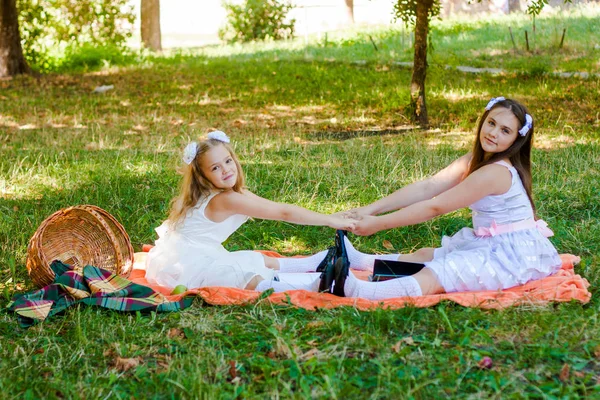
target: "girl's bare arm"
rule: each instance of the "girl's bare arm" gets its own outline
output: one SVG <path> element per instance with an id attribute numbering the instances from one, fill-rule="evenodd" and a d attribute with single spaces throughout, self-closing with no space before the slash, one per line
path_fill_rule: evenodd
<path id="1" fill-rule="evenodd" d="M 470 153 L 456 160 L 430 178 L 410 184 L 379 200 L 366 206 L 355 209 L 350 211 L 355 211 L 359 215 L 376 215 L 400 209 L 422 201 L 430 199 L 446 191 L 460 183 L 468 167 L 471 157 Z"/>

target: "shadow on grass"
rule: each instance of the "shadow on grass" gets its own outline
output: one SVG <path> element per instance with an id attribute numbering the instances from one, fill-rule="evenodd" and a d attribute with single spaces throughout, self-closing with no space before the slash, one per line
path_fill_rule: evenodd
<path id="1" fill-rule="evenodd" d="M 421 131 L 417 126 L 408 126 L 404 127 L 399 127 L 391 129 L 379 129 L 375 130 L 361 129 L 346 131 L 328 131 L 316 132 L 307 134 L 307 138 L 313 140 L 337 140 L 342 141 L 351 139 L 387 135 L 401 135 L 403 134 Z"/>

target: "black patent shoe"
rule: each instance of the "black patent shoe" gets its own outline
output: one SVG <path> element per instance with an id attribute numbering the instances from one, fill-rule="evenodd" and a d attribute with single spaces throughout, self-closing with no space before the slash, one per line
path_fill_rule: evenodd
<path id="1" fill-rule="evenodd" d="M 341 297 L 345 297 L 344 288 L 346 279 L 349 273 L 349 262 L 347 257 L 338 257 L 335 263 L 334 267 L 334 283 L 332 293 L 337 296 Z"/>
<path id="2" fill-rule="evenodd" d="M 347 252 L 345 244 L 344 238 L 346 235 L 346 231 L 340 230 L 336 230 L 335 242 L 336 254 L 336 258 L 343 258 L 349 265 L 349 261 Z M 335 264 L 335 259 L 334 262 Z"/>
<path id="3" fill-rule="evenodd" d="M 331 293 L 335 274 L 335 255 L 330 258 L 326 257 L 323 263 L 325 264 L 322 271 L 320 279 L 319 288 L 319 292 Z"/>
<path id="4" fill-rule="evenodd" d="M 332 263 L 334 257 L 336 253 L 336 247 L 330 247 L 325 257 L 317 267 L 315 272 L 324 272 L 328 264 Z"/>

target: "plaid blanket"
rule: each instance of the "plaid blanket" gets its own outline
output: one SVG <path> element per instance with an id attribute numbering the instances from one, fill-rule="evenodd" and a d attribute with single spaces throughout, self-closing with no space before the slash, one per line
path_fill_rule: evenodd
<path id="1" fill-rule="evenodd" d="M 161 294 L 146 286 L 134 283 L 111 272 L 89 265 L 85 266 L 82 271 L 76 271 L 70 266 L 59 261 L 54 261 L 50 266 L 56 277 L 53 283 L 41 289 L 28 293 L 15 296 L 12 302 L 8 305 L 8 309 L 16 313 L 21 327 L 29 327 L 36 323 L 56 314 L 75 304 L 80 303 L 121 311 L 145 311 L 168 312 L 181 310 L 190 306 L 194 297 L 186 296 L 177 301 L 169 301 Z"/>

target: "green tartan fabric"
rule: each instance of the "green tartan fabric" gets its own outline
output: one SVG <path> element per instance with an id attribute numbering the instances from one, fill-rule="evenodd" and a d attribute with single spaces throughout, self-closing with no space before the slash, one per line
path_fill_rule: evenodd
<path id="1" fill-rule="evenodd" d="M 108 271 L 89 265 L 85 266 L 82 271 L 76 271 L 70 266 L 59 261 L 54 261 L 50 266 L 55 273 L 56 277 L 53 283 L 41 289 L 28 293 L 15 296 L 13 300 L 8 306 L 8 310 L 15 312 L 21 327 L 29 327 L 36 323 L 56 314 L 75 304 L 79 303 L 106 308 L 119 311 L 148 311 L 165 312 L 178 311 L 188 307 L 193 303 L 193 297 L 189 296 L 175 302 L 168 301 L 163 295 L 146 286 L 137 284 Z"/>

